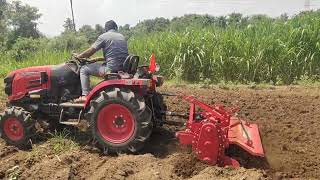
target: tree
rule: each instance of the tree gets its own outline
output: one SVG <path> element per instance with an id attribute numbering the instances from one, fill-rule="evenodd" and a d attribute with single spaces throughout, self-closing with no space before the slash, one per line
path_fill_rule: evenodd
<path id="1" fill-rule="evenodd" d="M 272 21 L 273 19 L 269 17 L 266 15 L 254 15 L 250 17 L 249 20 L 251 23 L 259 23 Z"/>
<path id="2" fill-rule="evenodd" d="M 129 31 L 130 29 L 130 25 L 128 24 L 124 24 L 126 25 L 122 26 L 122 29 L 125 31 Z"/>
<path id="3" fill-rule="evenodd" d="M 6 11 L 7 4 L 5 0 L 0 0 L 0 36 L 4 34 L 2 33 L 5 33 L 7 29 L 7 26 L 6 28 L 7 24 Z"/>
<path id="4" fill-rule="evenodd" d="M 7 4 L 5 0 L 0 0 L 0 20 L 3 20 L 4 16 L 4 12 Z"/>
<path id="5" fill-rule="evenodd" d="M 278 19 L 282 21 L 288 21 L 289 17 L 287 13 L 284 13 L 283 15 L 282 13 Z"/>
<path id="6" fill-rule="evenodd" d="M 228 23 L 231 24 L 239 24 L 241 22 L 242 18 L 242 14 L 240 13 L 231 13 L 228 17 Z"/>
<path id="7" fill-rule="evenodd" d="M 83 35 L 88 39 L 88 43 L 91 44 L 102 34 L 106 31 L 104 29 L 101 25 L 97 24 L 96 23 L 95 28 L 94 28 L 89 25 L 83 25 L 81 28 L 80 27 L 78 32 L 82 35 Z M 119 30 L 121 28 L 120 26 Z"/>
<path id="8" fill-rule="evenodd" d="M 7 20 L 5 14 L 7 4 L 5 0 L 0 0 L 0 52 L 2 52 L 5 48 L 6 44 L 5 43 L 6 39 L 7 27 Z"/>
<path id="9" fill-rule="evenodd" d="M 215 24 L 220 27 L 221 27 L 225 28 L 227 25 L 227 20 L 225 16 L 220 16 L 218 17 L 217 18 Z"/>
<path id="10" fill-rule="evenodd" d="M 99 36 L 100 35 L 104 33 L 105 31 L 105 30 L 100 24 L 96 24 L 95 27 L 96 34 Z"/>
<path id="11" fill-rule="evenodd" d="M 4 29 L 3 28 L 5 27 L 4 20 L 5 22 L 5 16 L 6 4 L 7 6 L 6 1 L 2 0 L 0 0 L 0 31 Z"/>
<path id="12" fill-rule="evenodd" d="M 83 34 L 88 40 L 88 44 L 89 42 L 90 44 L 94 42 L 97 38 L 98 36 L 95 30 L 96 29 L 94 29 L 89 25 L 84 25 L 79 29 L 79 33 Z"/>
<path id="13" fill-rule="evenodd" d="M 208 15 L 206 15 L 188 14 L 181 17 L 176 17 L 171 20 L 170 25 L 170 29 L 173 31 L 183 31 L 187 28 L 190 27 L 201 28 L 210 26 L 214 25 L 216 19 L 214 16 Z"/>
<path id="14" fill-rule="evenodd" d="M 6 26 L 8 30 L 6 37 L 6 45 L 9 50 L 16 41 L 19 37 L 34 38 L 39 38 L 41 35 L 37 28 L 37 20 L 42 16 L 39 13 L 37 8 L 29 6 L 30 5 L 24 5 L 19 1 L 13 1 L 11 4 L 7 3 L 5 12 L 5 16 L 7 19 Z"/>
<path id="15" fill-rule="evenodd" d="M 37 29 L 37 20 L 42 16 L 39 13 L 37 8 L 29 6 L 30 5 L 22 5 L 20 1 L 13 1 L 11 5 L 10 4 L 9 17 L 9 24 L 13 29 L 13 33 L 14 33 L 16 37 L 30 37 L 37 38 L 41 35 Z"/>
<path id="16" fill-rule="evenodd" d="M 120 26 L 119 29 L 120 34 L 121 32 L 128 40 L 132 35 L 132 31 L 130 29 L 130 25 L 128 24 L 123 25 L 125 26 Z"/>
<path id="17" fill-rule="evenodd" d="M 63 26 L 64 28 L 64 33 L 73 32 L 74 31 L 74 27 L 73 22 L 71 19 L 72 18 L 67 18 L 64 22 Z"/>
<path id="18" fill-rule="evenodd" d="M 1 21 L 4 16 L 4 11 L 7 4 L 5 0 L 0 0 L 0 15 Z"/>
<path id="19" fill-rule="evenodd" d="M 157 18 L 153 19 L 145 20 L 137 24 L 134 29 L 137 32 L 145 33 L 149 33 L 155 31 L 163 31 L 167 30 L 170 24 L 170 20 L 166 19 L 161 17 L 162 18 Z"/>

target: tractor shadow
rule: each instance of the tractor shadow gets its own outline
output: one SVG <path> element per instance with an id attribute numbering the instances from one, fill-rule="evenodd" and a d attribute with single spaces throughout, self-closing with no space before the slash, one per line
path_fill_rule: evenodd
<path id="1" fill-rule="evenodd" d="M 180 130 L 184 129 L 184 122 L 178 119 L 172 119 L 165 121 L 165 123 L 162 127 L 154 128 L 151 136 L 149 140 L 145 145 L 141 152 L 138 154 L 145 154 L 149 153 L 153 155 L 158 158 L 166 158 L 167 156 L 176 152 L 180 152 L 182 150 L 177 138 L 176 139 L 175 133 Z"/>
<path id="2" fill-rule="evenodd" d="M 271 168 L 269 163 L 265 157 L 257 157 L 253 156 L 244 150 L 239 147 L 234 145 L 230 145 L 229 149 L 226 151 L 226 155 L 227 155 L 233 158 L 239 162 L 242 167 L 244 167 L 248 169 L 253 169 L 251 168 L 265 170 L 270 170 L 270 168 Z"/>
<path id="3" fill-rule="evenodd" d="M 172 153 L 177 151 L 178 143 L 178 142 L 175 136 L 175 132 L 165 128 L 155 128 L 149 140 L 145 145 L 141 152 L 137 153 L 140 154 L 147 154 L 149 153 L 153 155 L 158 158 L 164 158 L 168 155 Z"/>

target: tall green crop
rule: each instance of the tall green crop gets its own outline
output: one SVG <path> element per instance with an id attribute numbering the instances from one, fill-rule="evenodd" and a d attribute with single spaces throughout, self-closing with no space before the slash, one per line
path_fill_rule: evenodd
<path id="1" fill-rule="evenodd" d="M 174 78 L 192 82 L 207 81 L 215 82 L 224 81 L 228 81 L 246 83 L 254 82 L 259 83 L 263 82 L 276 84 L 279 83 L 290 84 L 300 79 L 320 79 L 320 11 L 300 14 L 288 20 L 278 19 L 273 19 L 260 17 L 249 21 L 249 25 L 226 24 L 226 26 L 210 25 L 200 28 L 193 26 L 183 31 L 171 31 L 132 35 L 129 40 L 129 49 L 132 54 L 139 55 L 141 60 L 140 65 L 149 63 L 148 60 L 152 52 L 156 54 L 157 61 L 160 65 L 162 74 L 169 78 Z M 8 55 L 0 55 L 0 61 L 1 65 L 0 74 L 2 76 L 8 72 L 18 68 L 30 66 L 61 63 L 70 57 L 70 52 L 64 51 L 57 51 L 41 49 L 40 51 L 27 57 L 21 61 L 17 61 Z"/>
<path id="2" fill-rule="evenodd" d="M 320 12 L 310 12 L 295 17 L 287 21 L 277 20 L 272 21 L 268 20 L 255 22 L 243 28 L 230 25 L 225 28 L 221 28 L 213 26 L 202 29 L 193 28 L 185 30 L 184 32 L 162 32 L 137 36 L 133 36 L 129 42 L 131 52 L 139 55 L 147 60 L 152 52 L 156 53 L 158 63 L 161 65 L 163 74 L 172 78 L 174 77 L 189 81 L 199 81 L 208 79 L 214 82 L 222 81 L 230 81 L 246 83 L 251 82 L 259 82 L 283 83 L 288 84 L 305 77 L 320 79 Z"/>
<path id="3" fill-rule="evenodd" d="M 0 71 L 0 76 L 4 76 L 9 72 L 16 69 L 33 66 L 48 65 L 58 64 L 66 61 L 71 56 L 70 52 L 65 51 L 61 51 L 55 52 L 57 51 L 51 51 L 41 50 L 30 56 L 22 61 L 16 61 L 15 59 L 8 55 L 0 55 L 0 62 L 1 66 Z"/>

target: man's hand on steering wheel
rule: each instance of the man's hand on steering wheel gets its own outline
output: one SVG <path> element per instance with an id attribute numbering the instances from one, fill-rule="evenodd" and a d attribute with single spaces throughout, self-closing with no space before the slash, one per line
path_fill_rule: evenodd
<path id="1" fill-rule="evenodd" d="M 104 58 L 102 57 L 93 58 L 93 59 L 79 57 L 79 55 L 75 53 L 72 53 L 72 58 L 76 60 L 81 66 L 83 66 L 87 64 L 95 63 L 100 61 L 104 61 Z"/>
<path id="2" fill-rule="evenodd" d="M 90 59 L 89 58 L 85 58 L 79 57 L 79 55 L 75 53 L 72 53 L 72 58 L 79 62 L 80 65 L 82 66 L 87 64 L 92 63 Z"/>

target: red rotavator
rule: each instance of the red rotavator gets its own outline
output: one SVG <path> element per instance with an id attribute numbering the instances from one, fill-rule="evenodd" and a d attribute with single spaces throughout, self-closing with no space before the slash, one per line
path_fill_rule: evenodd
<path id="1" fill-rule="evenodd" d="M 0 116 L 0 135 L 9 144 L 21 147 L 30 146 L 32 137 L 35 132 L 35 122 L 47 121 L 40 124 L 54 124 L 77 125 L 82 120 L 89 121 L 92 136 L 100 149 L 105 153 L 136 152 L 142 149 L 146 142 L 150 139 L 153 129 L 167 123 L 165 115 L 178 115 L 168 111 L 163 99 L 163 95 L 169 95 L 159 93 L 156 88 L 163 85 L 164 77 L 155 74 L 160 70 L 153 53 L 148 66 L 138 66 L 139 57 L 130 55 L 126 59 L 123 65 L 123 71 L 112 73 L 107 73 L 91 91 L 83 103 L 76 103 L 72 101 L 82 95 L 80 84 L 79 72 L 82 67 L 95 61 L 74 57 L 68 62 L 58 65 L 25 68 L 13 71 L 4 79 L 5 85 L 5 92 L 8 96 L 7 108 Z M 190 102 L 189 120 L 186 124 L 186 131 L 176 132 L 181 144 L 191 145 L 200 160 L 203 160 L 211 164 L 239 166 L 238 162 L 224 155 L 230 144 L 236 144 L 254 156 L 264 156 L 257 125 L 248 123 L 231 116 L 229 112 L 219 105 L 209 106 L 195 99 L 191 96 L 185 96 L 184 99 Z M 196 105 L 204 111 L 199 113 L 195 112 Z"/>
<path id="2" fill-rule="evenodd" d="M 216 105 L 210 106 L 199 101 L 191 96 L 183 96 L 182 98 L 190 103 L 189 118 L 186 124 L 186 130 L 177 132 L 176 135 L 182 145 L 192 145 L 193 150 L 199 159 L 213 165 L 240 167 L 239 163 L 235 160 L 225 155 L 225 151 L 228 149 L 230 144 L 234 144 L 237 145 L 254 156 L 264 157 L 264 153 L 257 125 L 246 122 L 236 117 L 232 116 L 233 112 L 227 110 L 221 105 Z M 197 113 L 196 111 L 196 105 L 204 111 Z"/>

